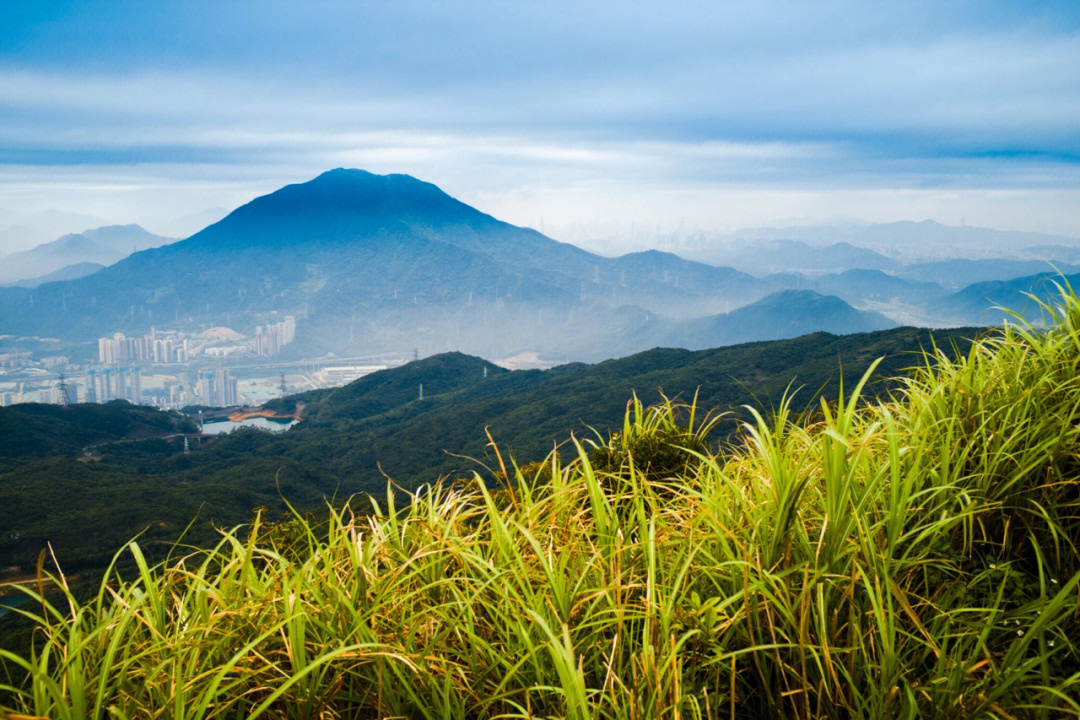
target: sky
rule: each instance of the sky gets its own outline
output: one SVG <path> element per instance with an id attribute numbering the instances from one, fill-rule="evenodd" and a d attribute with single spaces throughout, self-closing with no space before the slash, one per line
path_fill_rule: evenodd
<path id="1" fill-rule="evenodd" d="M 1080 235 L 1080 2 L 854 2 L 626 3 L 538 2 L 155 2 L 4 2 L 0 8 L 0 227 L 31 212 L 56 209 L 117 221 L 169 219 L 217 206 L 231 209 L 258 195 L 338 166 L 413 174 L 498 217 L 596 248 L 630 246 L 655 233 L 834 222 L 920 220 Z"/>

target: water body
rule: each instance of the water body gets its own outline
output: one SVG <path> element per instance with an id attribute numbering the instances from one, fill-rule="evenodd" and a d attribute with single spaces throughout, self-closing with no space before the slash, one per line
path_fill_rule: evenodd
<path id="1" fill-rule="evenodd" d="M 242 427 L 253 427 L 274 432 L 283 432 L 298 422 L 292 418 L 280 418 L 253 417 L 237 422 L 225 419 L 216 421 L 205 421 L 203 425 L 203 433 L 214 435 L 228 433 Z"/>

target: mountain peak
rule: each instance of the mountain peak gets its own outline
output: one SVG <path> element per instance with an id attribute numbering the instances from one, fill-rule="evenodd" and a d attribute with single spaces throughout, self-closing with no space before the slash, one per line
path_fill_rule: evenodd
<path id="1" fill-rule="evenodd" d="M 218 241 L 222 233 L 235 236 L 238 231 L 256 231 L 250 234 L 253 241 L 282 243 L 297 235 L 319 239 L 350 239 L 386 230 L 395 231 L 407 226 L 421 225 L 431 228 L 452 224 L 487 224 L 495 222 L 493 218 L 453 198 L 435 185 L 404 174 L 379 175 L 358 169 L 334 168 L 305 182 L 288 185 L 266 195 L 256 198 L 192 237 Z"/>
<path id="2" fill-rule="evenodd" d="M 309 181 L 288 185 L 270 196 L 292 189 L 293 193 L 301 189 L 323 193 L 328 192 L 369 193 L 427 193 L 450 200 L 454 200 L 434 184 L 426 182 L 407 174 L 394 173 L 383 175 L 376 174 L 365 170 L 352 168 L 336 168 L 324 172 Z"/>
<path id="3" fill-rule="evenodd" d="M 302 185 L 311 185 L 335 183 L 373 183 L 393 181 L 409 181 L 420 184 L 426 184 L 414 177 L 406 174 L 396 173 L 381 175 L 357 168 L 349 168 L 339 167 L 325 171 L 308 181 L 295 184 Z"/>

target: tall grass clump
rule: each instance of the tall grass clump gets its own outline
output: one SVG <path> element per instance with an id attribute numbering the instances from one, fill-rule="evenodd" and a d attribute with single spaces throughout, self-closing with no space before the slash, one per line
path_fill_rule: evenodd
<path id="1" fill-rule="evenodd" d="M 333 509 L 317 529 L 298 517 L 287 549 L 259 522 L 224 534 L 217 547 L 149 567 L 135 542 L 125 550 L 139 570 L 127 578 L 110 571 L 91 600 L 80 601 L 67 589 L 59 602 L 26 589 L 32 601 L 19 609 L 37 625 L 37 642 L 27 656 L 0 651 L 27 676 L 7 689 L 8 712 L 52 718 L 627 718 L 1051 718 L 1080 716 L 1080 485 L 1080 302 L 1066 289 L 1041 328 L 1019 322 L 987 335 L 958 357 L 934 349 L 888 399 L 863 398 L 863 382 L 806 416 L 794 416 L 787 401 L 772 415 L 754 413 L 738 441 L 718 452 L 706 440 L 712 423 L 670 403 L 649 410 L 633 402 L 623 431 L 598 448 L 572 441 L 569 462 L 554 453 L 541 466 L 501 468 L 504 484 L 445 483 L 363 507 Z"/>

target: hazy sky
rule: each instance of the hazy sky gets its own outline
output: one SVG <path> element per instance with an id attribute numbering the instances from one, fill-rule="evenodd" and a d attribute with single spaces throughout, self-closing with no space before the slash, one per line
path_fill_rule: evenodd
<path id="1" fill-rule="evenodd" d="M 854 2 L 743 3 L 371 2 L 313 3 L 155 2 L 3 2 L 0 11 L 0 225 L 24 211 L 59 208 L 116 220 L 179 216 L 213 206 L 234 207 L 252 197 L 339 165 L 414 174 L 497 216 L 571 239 L 601 237 L 626 227 L 726 229 L 837 218 L 934 220 L 1080 234 L 1080 3 Z"/>

